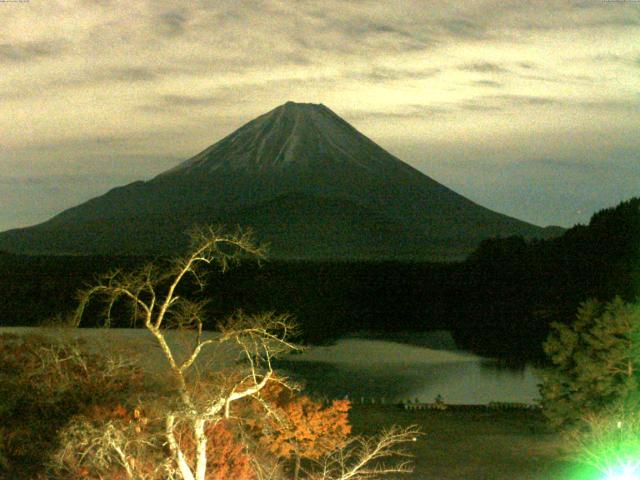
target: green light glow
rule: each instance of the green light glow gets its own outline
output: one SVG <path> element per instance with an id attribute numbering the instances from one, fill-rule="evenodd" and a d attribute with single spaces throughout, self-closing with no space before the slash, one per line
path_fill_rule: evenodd
<path id="1" fill-rule="evenodd" d="M 640 480 L 640 464 L 638 461 L 634 461 L 608 472 L 604 480 Z"/>
<path id="2" fill-rule="evenodd" d="M 566 478 L 573 480 L 640 480 L 640 407 L 636 399 L 632 401 L 622 402 L 607 409 L 599 415 L 590 418 L 588 429 L 579 430 L 569 433 L 567 439 L 574 453 L 570 455 L 575 463 L 575 468 Z"/>

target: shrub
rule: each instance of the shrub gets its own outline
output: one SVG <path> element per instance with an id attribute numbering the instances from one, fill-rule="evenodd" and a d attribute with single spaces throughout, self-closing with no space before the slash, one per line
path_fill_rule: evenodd
<path id="1" fill-rule="evenodd" d="M 72 417 L 92 407 L 113 405 L 118 400 L 132 396 L 141 388 L 141 371 L 124 360 L 118 362 L 84 351 L 81 344 L 63 344 L 46 336 L 3 334 L 0 338 L 0 447 L 1 469 L 5 474 L 14 478 L 34 478 L 43 472 L 49 457 L 59 446 L 59 432 Z"/>

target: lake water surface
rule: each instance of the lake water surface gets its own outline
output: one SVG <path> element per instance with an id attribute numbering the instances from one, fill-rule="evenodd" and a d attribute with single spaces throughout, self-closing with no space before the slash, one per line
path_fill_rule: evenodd
<path id="1" fill-rule="evenodd" d="M 518 370 L 500 368 L 497 362 L 457 350 L 448 332 L 431 332 L 424 334 L 413 334 L 392 339 L 354 337 L 341 339 L 332 345 L 310 347 L 300 354 L 290 355 L 278 361 L 276 366 L 306 385 L 308 391 L 334 398 L 348 397 L 355 401 L 362 399 L 391 402 L 410 401 L 432 402 L 439 395 L 449 404 L 484 404 L 493 401 L 534 403 L 538 397 L 537 385 L 540 381 L 530 367 Z M 166 371 L 166 362 L 152 336 L 143 329 L 67 329 L 63 330 L 17 327 L 4 327 L 0 332 L 45 334 L 59 338 L 72 337 L 84 338 L 99 351 L 116 350 L 137 358 L 144 368 L 158 372 Z M 187 351 L 192 339 L 177 332 L 169 332 L 168 341 L 178 352 Z M 211 352 L 210 365 L 214 368 L 220 365 L 223 356 L 236 357 L 229 352 Z M 205 332 L 205 337 L 216 334 Z"/>
<path id="2" fill-rule="evenodd" d="M 518 370 L 502 368 L 497 362 L 460 351 L 444 350 L 427 346 L 428 338 L 423 337 L 421 342 L 410 344 L 377 339 L 345 338 L 331 346 L 310 348 L 301 354 L 289 357 L 278 365 L 305 384 L 307 389 L 338 399 L 347 395 L 356 402 L 362 398 L 379 401 L 383 398 L 388 402 L 410 401 L 432 402 L 439 394 L 447 404 L 485 404 L 493 401 L 534 403 L 539 396 L 537 384 L 541 381 L 530 366 Z"/>

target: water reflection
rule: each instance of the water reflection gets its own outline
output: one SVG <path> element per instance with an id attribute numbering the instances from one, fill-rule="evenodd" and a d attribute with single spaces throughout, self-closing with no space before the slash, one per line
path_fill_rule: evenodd
<path id="1" fill-rule="evenodd" d="M 525 362 L 518 362 L 510 360 L 498 359 L 491 359 L 481 358 L 480 363 L 482 368 L 492 371 L 507 371 L 515 373 L 521 372 L 525 372 L 528 366 Z"/>
<path id="2" fill-rule="evenodd" d="M 384 399 L 389 402 L 410 401 L 432 402 L 439 395 L 445 402 L 453 404 L 482 404 L 492 402 L 513 402 L 534 403 L 538 397 L 538 380 L 532 367 L 521 365 L 510 365 L 456 351 L 445 351 L 381 340 L 344 339 L 330 347 L 313 347 L 301 355 L 280 361 L 278 367 L 287 371 L 295 379 L 302 381 L 309 392 L 335 398 L 341 398 L 347 395 L 353 399 Z"/>
<path id="3" fill-rule="evenodd" d="M 360 368 L 326 362 L 308 361 L 303 362 L 277 361 L 276 368 L 280 371 L 284 371 L 294 380 L 303 384 L 306 392 L 331 398 L 341 398 L 348 397 L 354 399 L 367 398 L 384 399 L 388 401 L 395 401 L 410 398 L 413 391 L 421 386 L 423 380 L 413 371 L 401 368 L 386 368 L 378 366 Z"/>

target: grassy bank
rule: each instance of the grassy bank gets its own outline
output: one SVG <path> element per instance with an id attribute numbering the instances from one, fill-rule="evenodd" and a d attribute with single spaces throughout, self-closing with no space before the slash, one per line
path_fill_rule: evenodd
<path id="1" fill-rule="evenodd" d="M 541 413 L 533 411 L 513 411 L 509 412 L 469 410 L 421 411 L 406 411 L 396 406 L 372 405 L 353 405 L 350 417 L 355 433 L 370 435 L 391 424 L 406 425 L 417 424 L 425 434 L 408 446 L 415 459 L 415 473 L 402 477 L 407 479 L 436 480 L 574 480 L 575 466 L 563 460 L 561 437 L 547 428 Z"/>

